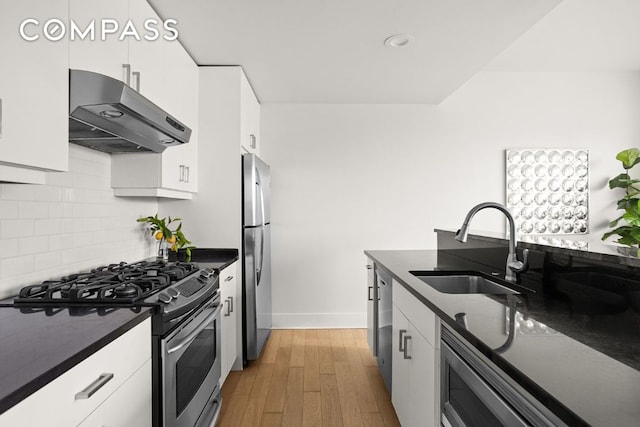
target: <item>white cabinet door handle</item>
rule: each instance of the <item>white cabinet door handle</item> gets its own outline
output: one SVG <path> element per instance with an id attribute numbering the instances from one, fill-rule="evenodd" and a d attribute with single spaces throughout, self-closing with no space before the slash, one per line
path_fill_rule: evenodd
<path id="1" fill-rule="evenodd" d="M 408 347 L 407 345 L 409 340 L 413 338 L 409 335 L 405 335 L 403 341 L 403 355 L 404 359 L 412 359 L 412 358 L 408 353 Z"/>
<path id="2" fill-rule="evenodd" d="M 233 276 L 229 276 L 225 278 L 225 282 L 231 281 L 233 278 Z"/>
<path id="3" fill-rule="evenodd" d="M 122 65 L 123 71 L 123 81 L 124 81 L 126 85 L 130 86 L 131 82 L 131 65 L 129 64 L 124 64 Z"/>
<path id="4" fill-rule="evenodd" d="M 185 167 L 185 176 L 186 174 L 185 182 L 188 183 L 190 182 L 190 167 L 186 166 Z"/>
<path id="5" fill-rule="evenodd" d="M 406 329 L 400 329 L 399 332 L 399 339 L 398 343 L 399 349 L 398 351 L 400 352 L 404 352 L 403 343 L 403 335 L 408 332 L 407 331 Z"/>
<path id="6" fill-rule="evenodd" d="M 234 309 L 233 297 L 229 297 L 230 303 L 230 313 L 233 313 Z"/>
<path id="7" fill-rule="evenodd" d="M 111 373 L 103 373 L 94 381 L 83 390 L 75 394 L 75 400 L 88 399 L 113 378 L 115 376 Z"/>
<path id="8" fill-rule="evenodd" d="M 135 90 L 138 92 L 140 92 L 141 82 L 141 74 L 139 71 L 135 71 L 131 73 L 132 77 L 135 78 Z"/>
<path id="9" fill-rule="evenodd" d="M 227 298 L 225 301 L 225 302 L 227 305 L 227 310 L 225 314 L 223 315 L 226 317 L 230 316 L 231 311 L 230 306 L 230 298 Z"/>

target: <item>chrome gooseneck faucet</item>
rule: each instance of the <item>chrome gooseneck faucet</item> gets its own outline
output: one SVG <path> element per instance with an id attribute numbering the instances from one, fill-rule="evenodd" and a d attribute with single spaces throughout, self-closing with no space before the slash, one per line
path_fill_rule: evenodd
<path id="1" fill-rule="evenodd" d="M 516 247 L 517 243 L 515 227 L 515 221 L 510 211 L 504 206 L 498 203 L 492 202 L 484 202 L 473 207 L 468 213 L 461 227 L 455 234 L 455 239 L 463 243 L 467 241 L 469 223 L 478 211 L 487 208 L 494 208 L 504 213 L 507 218 L 509 225 L 509 251 L 506 263 L 505 280 L 515 283 L 517 282 L 517 274 L 525 271 L 528 267 L 528 249 L 523 250 L 524 261 L 518 261 L 517 256 Z"/>

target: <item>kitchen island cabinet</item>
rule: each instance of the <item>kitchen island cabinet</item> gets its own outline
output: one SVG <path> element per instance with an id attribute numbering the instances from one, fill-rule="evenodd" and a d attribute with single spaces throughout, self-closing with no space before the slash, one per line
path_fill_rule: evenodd
<path id="1" fill-rule="evenodd" d="M 0 51 L 3 55 L 3 65 L 0 69 L 0 182 L 11 182 L 45 184 L 45 171 L 68 171 L 68 84 L 69 43 L 65 32 L 57 42 L 44 37 L 43 29 L 52 18 L 59 19 L 65 26 L 68 21 L 68 0 L 52 0 L 44 2 L 36 0 L 12 2 L 11 7 L 4 7 L 0 16 Z M 35 19 L 23 27 L 27 38 L 38 37 L 32 41 L 27 41 L 21 37 L 19 27 L 26 18 Z M 60 23 L 53 22 L 48 26 L 57 38 L 60 34 Z"/>
<path id="2" fill-rule="evenodd" d="M 374 266 L 374 262 L 367 258 L 367 262 L 366 266 L 367 272 L 367 342 L 373 356 L 377 356 L 376 333 L 376 306 L 377 294 L 375 291 L 376 282 Z"/>
<path id="3" fill-rule="evenodd" d="M 415 426 L 431 425 L 435 426 L 439 424 L 439 352 L 437 348 L 439 344 L 439 321 L 435 315 L 421 304 L 404 288 L 396 282 L 392 280 L 393 298 L 393 324 L 392 387 L 392 402 L 401 425 L 408 427 Z"/>
<path id="4" fill-rule="evenodd" d="M 150 426 L 152 389 L 151 366 L 151 321 L 148 317 L 137 325 L 14 405 L 0 416 L 0 426 L 37 426 L 41 425 L 65 427 L 81 425 Z"/>
<path id="5" fill-rule="evenodd" d="M 631 303 L 605 315 L 583 313 L 588 309 L 603 309 L 603 305 L 575 305 L 584 300 L 575 300 L 573 313 L 567 309 L 567 296 L 558 296 L 551 288 L 562 284 L 568 274 L 571 280 L 583 280 L 584 287 L 592 277 L 609 278 L 597 281 L 599 286 L 616 286 L 608 291 L 625 292 L 635 290 L 640 277 L 637 260 L 566 249 L 521 243 L 530 250 L 531 269 L 521 275 L 521 284 L 531 289 L 517 288 L 521 293 L 514 308 L 505 295 L 453 294 L 440 292 L 410 273 L 417 270 L 435 274 L 480 272 L 503 284 L 502 279 L 490 273 L 504 272 L 504 262 L 507 252 L 507 241 L 469 237 L 471 249 L 455 241 L 452 232 L 439 237 L 439 249 L 418 251 L 365 251 L 366 256 L 391 274 L 394 287 L 403 290 L 413 304 L 422 307 L 422 315 L 430 313 L 464 342 L 495 372 L 517 390 L 520 396 L 555 425 L 587 426 L 598 425 L 635 426 L 640 416 L 637 398 L 640 393 L 640 368 L 638 327 L 640 316 Z M 429 331 L 421 327 L 429 321 L 412 319 L 411 315 L 396 309 L 393 321 L 397 329 L 411 329 L 411 325 L 429 342 Z M 393 371 L 394 383 L 403 376 Z M 397 412 L 402 421 L 403 408 L 401 404 Z M 516 310 L 511 330 L 511 310 Z M 396 307 L 401 302 L 394 293 Z M 440 341 L 434 334 L 434 344 Z"/>

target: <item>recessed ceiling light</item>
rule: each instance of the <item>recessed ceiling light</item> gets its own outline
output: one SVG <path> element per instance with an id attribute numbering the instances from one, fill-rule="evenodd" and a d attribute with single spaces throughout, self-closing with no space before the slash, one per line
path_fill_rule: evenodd
<path id="1" fill-rule="evenodd" d="M 384 42 L 384 46 L 391 48 L 399 48 L 406 47 L 410 45 L 415 41 L 415 37 L 409 34 L 398 34 L 388 37 Z"/>

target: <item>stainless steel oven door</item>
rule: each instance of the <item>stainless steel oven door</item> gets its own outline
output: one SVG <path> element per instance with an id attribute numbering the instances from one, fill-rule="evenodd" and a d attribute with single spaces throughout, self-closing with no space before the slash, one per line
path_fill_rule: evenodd
<path id="1" fill-rule="evenodd" d="M 164 427 L 189 427 L 214 424 L 215 419 L 205 420 L 199 418 L 214 418 L 217 414 L 221 401 L 219 395 L 219 383 L 221 372 L 220 347 L 221 343 L 220 330 L 220 314 L 221 308 L 218 297 L 210 303 L 196 311 L 192 317 L 184 321 L 180 326 L 161 341 L 163 387 L 162 394 Z"/>

